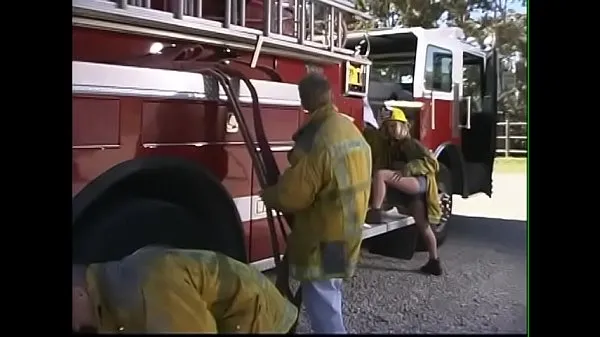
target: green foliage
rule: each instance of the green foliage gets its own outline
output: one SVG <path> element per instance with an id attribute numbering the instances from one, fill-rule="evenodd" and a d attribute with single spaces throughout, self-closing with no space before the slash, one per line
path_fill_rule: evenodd
<path id="1" fill-rule="evenodd" d="M 525 118 L 527 91 L 527 14 L 517 13 L 510 9 L 510 5 L 517 4 L 527 7 L 527 0 L 357 0 L 356 5 L 358 9 L 371 12 L 377 20 L 367 23 L 354 21 L 349 23 L 349 29 L 354 30 L 393 26 L 435 28 L 444 25 L 452 27 L 460 27 L 467 37 L 473 37 L 483 47 L 484 40 L 491 35 L 495 36 L 495 48 L 499 49 L 506 69 L 507 81 L 512 85 L 504 88 L 499 98 L 500 109 L 511 115 L 511 119 L 518 119 L 523 120 Z M 514 55 L 520 55 L 517 60 Z"/>

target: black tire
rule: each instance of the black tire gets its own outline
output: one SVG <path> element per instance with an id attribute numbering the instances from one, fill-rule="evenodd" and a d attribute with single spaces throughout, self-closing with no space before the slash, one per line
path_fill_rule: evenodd
<path id="1" fill-rule="evenodd" d="M 435 235 L 438 247 L 446 241 L 448 225 L 447 225 L 452 213 L 452 209 L 453 205 L 452 200 L 452 180 L 451 171 L 444 165 L 440 163 L 440 169 L 438 175 L 438 189 L 442 211 L 442 217 L 439 224 L 435 225 L 432 225 L 432 229 Z M 417 251 L 426 251 L 427 249 L 422 237 L 419 234 L 419 239 L 417 243 Z"/>
<path id="2" fill-rule="evenodd" d="M 180 248 L 199 249 L 217 249 L 211 246 L 211 239 L 210 226 L 202 226 L 201 219 L 182 207 L 175 204 L 160 200 L 141 198 L 133 198 L 116 201 L 102 208 L 102 212 L 98 212 L 92 221 L 86 222 L 73 229 L 73 263 L 87 263 L 100 262 L 120 259 L 140 248 L 149 245 L 162 245 Z"/>

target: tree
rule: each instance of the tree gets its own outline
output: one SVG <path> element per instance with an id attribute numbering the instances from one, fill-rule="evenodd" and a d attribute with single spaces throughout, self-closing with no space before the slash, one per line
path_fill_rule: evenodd
<path id="1" fill-rule="evenodd" d="M 356 4 L 357 9 L 368 11 L 376 17 L 375 22 L 369 25 L 357 26 L 357 28 L 390 27 L 396 26 L 433 28 L 439 26 L 439 21 L 443 14 L 447 14 L 447 21 L 459 23 L 468 19 L 469 13 L 473 10 L 490 10 L 494 5 L 488 0 L 358 0 Z M 497 0 L 500 1 L 508 1 L 506 0 Z"/>

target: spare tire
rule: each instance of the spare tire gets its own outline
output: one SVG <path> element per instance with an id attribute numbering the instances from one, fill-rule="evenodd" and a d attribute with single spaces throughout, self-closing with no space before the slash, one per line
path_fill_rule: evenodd
<path id="1" fill-rule="evenodd" d="M 213 250 L 227 252 L 227 247 L 214 247 L 210 227 L 195 215 L 181 206 L 162 200 L 142 198 L 131 198 L 122 200 L 117 200 L 102 208 L 102 212 L 97 213 L 94 220 L 80 225 L 73 229 L 73 263 L 79 263 L 83 264 L 121 259 L 138 249 L 148 245 L 162 245 L 180 248 Z"/>

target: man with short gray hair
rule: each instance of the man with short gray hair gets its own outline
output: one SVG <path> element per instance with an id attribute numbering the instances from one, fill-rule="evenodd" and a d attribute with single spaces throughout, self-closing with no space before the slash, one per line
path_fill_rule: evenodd
<path id="1" fill-rule="evenodd" d="M 342 280 L 353 276 L 359 258 L 362 230 L 368 206 L 371 180 L 371 150 L 360 131 L 351 121 L 338 112 L 332 101 L 331 88 L 326 78 L 316 73 L 311 73 L 299 82 L 299 93 L 302 106 L 310 115 L 310 120 L 293 135 L 295 145 L 288 157 L 291 165 L 278 180 L 277 184 L 266 189 L 260 194 L 268 207 L 294 215 L 294 227 L 289 237 L 286 258 L 287 263 L 282 264 L 280 275 L 289 275 L 301 282 L 303 301 L 315 333 L 346 333 L 342 312 Z"/>

